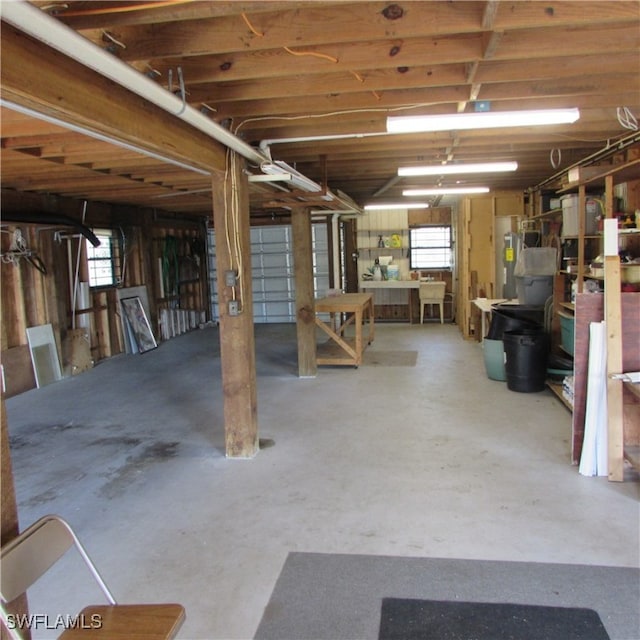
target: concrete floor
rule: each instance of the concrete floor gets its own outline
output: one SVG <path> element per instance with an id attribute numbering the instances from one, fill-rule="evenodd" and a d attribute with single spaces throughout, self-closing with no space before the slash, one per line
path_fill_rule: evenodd
<path id="1" fill-rule="evenodd" d="M 186 639 L 252 638 L 288 551 L 507 560 L 638 567 L 639 563 L 638 478 L 620 484 L 580 476 L 570 462 L 570 414 L 550 392 L 515 393 L 485 375 L 481 345 L 463 340 L 456 326 L 429 323 L 425 325 L 379 324 L 370 351 L 418 351 L 416 366 L 363 366 L 356 368 L 320 368 L 316 379 L 297 378 L 295 326 L 256 325 L 259 428 L 265 446 L 251 462 L 224 458 L 218 331 L 213 327 L 183 335 L 143 355 L 116 357 L 81 375 L 7 400 L 7 409 L 21 526 L 49 512 L 59 513 L 73 524 L 120 602 L 177 601 L 185 605 L 188 617 L 178 637 Z M 70 588 L 41 586 L 31 597 L 31 611 L 77 611 L 87 598 L 97 600 L 77 578 Z"/>

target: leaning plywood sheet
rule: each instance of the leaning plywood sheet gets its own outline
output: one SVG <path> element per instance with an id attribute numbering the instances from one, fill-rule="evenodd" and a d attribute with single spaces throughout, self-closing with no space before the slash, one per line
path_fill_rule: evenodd
<path id="1" fill-rule="evenodd" d="M 51 323 L 46 325 L 31 327 L 26 329 L 27 336 L 36 383 L 38 388 L 59 380 L 62 378 L 61 368 Z"/>
<path id="2" fill-rule="evenodd" d="M 36 387 L 36 382 L 31 361 L 29 345 L 20 345 L 3 351 L 0 356 L 2 368 L 3 384 L 3 391 L 6 397 L 11 397 Z"/>

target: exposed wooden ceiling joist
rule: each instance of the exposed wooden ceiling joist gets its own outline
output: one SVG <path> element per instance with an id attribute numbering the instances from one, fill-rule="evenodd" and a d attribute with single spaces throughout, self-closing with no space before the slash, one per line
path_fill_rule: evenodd
<path id="1" fill-rule="evenodd" d="M 627 135 L 635 120 L 640 114 L 640 3 L 636 0 L 528 2 L 434 0 L 427 2 L 168 1 L 161 4 L 128 1 L 38 0 L 30 3 L 47 9 L 52 16 L 167 90 L 170 70 L 176 84 L 178 66 L 184 78 L 187 102 L 252 145 L 268 139 L 273 159 L 284 160 L 318 183 L 348 194 L 361 204 L 373 198 L 385 184 L 384 198 L 396 199 L 403 188 L 428 183 L 428 179 L 397 179 L 397 167 L 415 162 L 459 162 L 483 159 L 517 160 L 521 168 L 513 175 L 482 176 L 490 188 L 525 190 L 555 171 L 549 160 L 551 150 L 559 149 L 564 167 Z M 2 109 L 2 186 L 104 199 L 210 216 L 209 178 L 26 116 Z M 193 130 L 144 100 L 32 41 L 2 23 L 2 96 L 82 124 L 99 122 L 104 132 L 203 168 L 224 166 L 224 150 Z M 474 111 L 479 100 L 494 111 L 540 108 L 579 107 L 582 118 L 571 126 L 395 136 L 384 135 L 386 116 L 404 108 L 409 115 Z M 256 210 L 275 200 L 267 185 L 251 186 L 252 204 Z M 49 170 L 60 181 L 42 181 Z M 106 184 L 118 184 L 117 194 L 102 187 Z"/>

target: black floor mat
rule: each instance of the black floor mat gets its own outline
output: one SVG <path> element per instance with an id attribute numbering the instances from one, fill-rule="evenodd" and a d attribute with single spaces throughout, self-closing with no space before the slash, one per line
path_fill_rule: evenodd
<path id="1" fill-rule="evenodd" d="M 382 604 L 379 640 L 610 640 L 598 614 L 592 609 L 497 603 L 486 603 L 384 598 Z"/>

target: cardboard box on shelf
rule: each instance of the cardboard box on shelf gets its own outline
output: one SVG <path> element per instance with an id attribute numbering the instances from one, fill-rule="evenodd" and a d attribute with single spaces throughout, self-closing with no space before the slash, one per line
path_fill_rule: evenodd
<path id="1" fill-rule="evenodd" d="M 567 181 L 569 184 L 582 182 L 602 173 L 607 168 L 600 166 L 590 166 L 586 167 L 575 167 L 568 170 L 567 177 Z"/>

